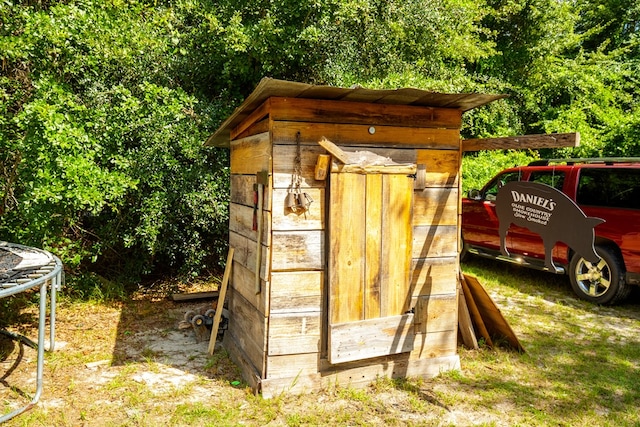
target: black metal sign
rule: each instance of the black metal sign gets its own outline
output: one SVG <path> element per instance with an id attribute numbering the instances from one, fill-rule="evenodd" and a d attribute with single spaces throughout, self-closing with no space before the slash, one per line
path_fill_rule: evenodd
<path id="1" fill-rule="evenodd" d="M 600 257 L 596 254 L 594 246 L 594 227 L 605 221 L 599 218 L 587 217 L 577 204 L 562 192 L 546 184 L 522 181 L 514 181 L 506 184 L 498 191 L 496 202 L 496 211 L 499 222 L 499 230 L 502 255 L 510 256 L 506 246 L 506 238 L 509 227 L 513 224 L 524 227 L 537 234 L 542 238 L 545 251 L 545 266 L 552 271 L 556 270 L 552 257 L 552 251 L 554 246 L 558 241 L 566 244 L 588 261 L 594 263 L 599 261 Z"/>

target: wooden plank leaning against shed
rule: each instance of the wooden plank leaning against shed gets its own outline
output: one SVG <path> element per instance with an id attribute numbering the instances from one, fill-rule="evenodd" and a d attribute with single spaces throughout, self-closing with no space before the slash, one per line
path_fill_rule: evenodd
<path id="1" fill-rule="evenodd" d="M 208 355 L 213 355 L 215 344 L 225 302 L 228 284 L 232 268 L 234 248 L 230 246 L 228 253 L 222 282 L 219 291 L 220 292 L 219 299 L 219 304 L 214 315 L 214 319 L 208 347 Z"/>

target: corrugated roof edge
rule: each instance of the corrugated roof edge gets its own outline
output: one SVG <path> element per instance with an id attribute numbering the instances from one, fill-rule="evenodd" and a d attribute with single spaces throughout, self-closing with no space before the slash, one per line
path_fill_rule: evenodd
<path id="1" fill-rule="evenodd" d="M 271 96 L 298 98 L 337 100 L 386 104 L 423 106 L 461 109 L 464 112 L 487 104 L 494 101 L 509 96 L 504 94 L 486 94 L 470 93 L 450 94 L 433 92 L 412 88 L 388 89 L 366 89 L 361 87 L 347 88 L 309 84 L 268 78 L 263 78 L 252 92 L 245 100 L 220 126 L 205 142 L 205 146 L 230 147 L 230 131 L 266 100 Z"/>

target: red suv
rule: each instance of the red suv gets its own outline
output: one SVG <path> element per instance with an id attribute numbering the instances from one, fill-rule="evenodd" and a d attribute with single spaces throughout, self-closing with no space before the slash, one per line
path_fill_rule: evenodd
<path id="1" fill-rule="evenodd" d="M 507 233 L 506 244 L 509 256 L 502 255 L 495 201 L 499 189 L 505 184 L 512 181 L 526 181 L 547 184 L 561 191 L 576 203 L 587 216 L 600 218 L 606 221 L 595 227 L 595 249 L 601 259 L 594 264 L 576 253 L 564 243 L 557 243 L 553 249 L 553 263 L 556 267 L 555 273 L 568 274 L 574 291 L 581 298 L 598 304 L 613 304 L 624 300 L 628 295 L 632 285 L 640 285 L 640 158 L 599 158 L 595 159 L 556 159 L 535 161 L 526 166 L 505 169 L 479 190 L 471 190 L 462 201 L 462 224 L 463 256 L 469 253 L 544 270 L 551 271 L 545 264 L 545 253 L 542 238 L 525 227 L 511 225 Z"/>

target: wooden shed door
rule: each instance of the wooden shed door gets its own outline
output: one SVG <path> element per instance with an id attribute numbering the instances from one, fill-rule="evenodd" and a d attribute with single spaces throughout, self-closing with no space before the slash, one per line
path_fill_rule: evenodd
<path id="1" fill-rule="evenodd" d="M 410 351 L 413 349 L 413 314 L 407 314 L 411 298 L 410 291 L 410 277 L 412 234 L 412 203 L 414 179 L 405 173 L 378 173 L 332 173 L 330 178 L 329 231 L 330 248 L 328 257 L 329 267 L 329 296 L 328 358 L 330 363 L 338 363 Z"/>

